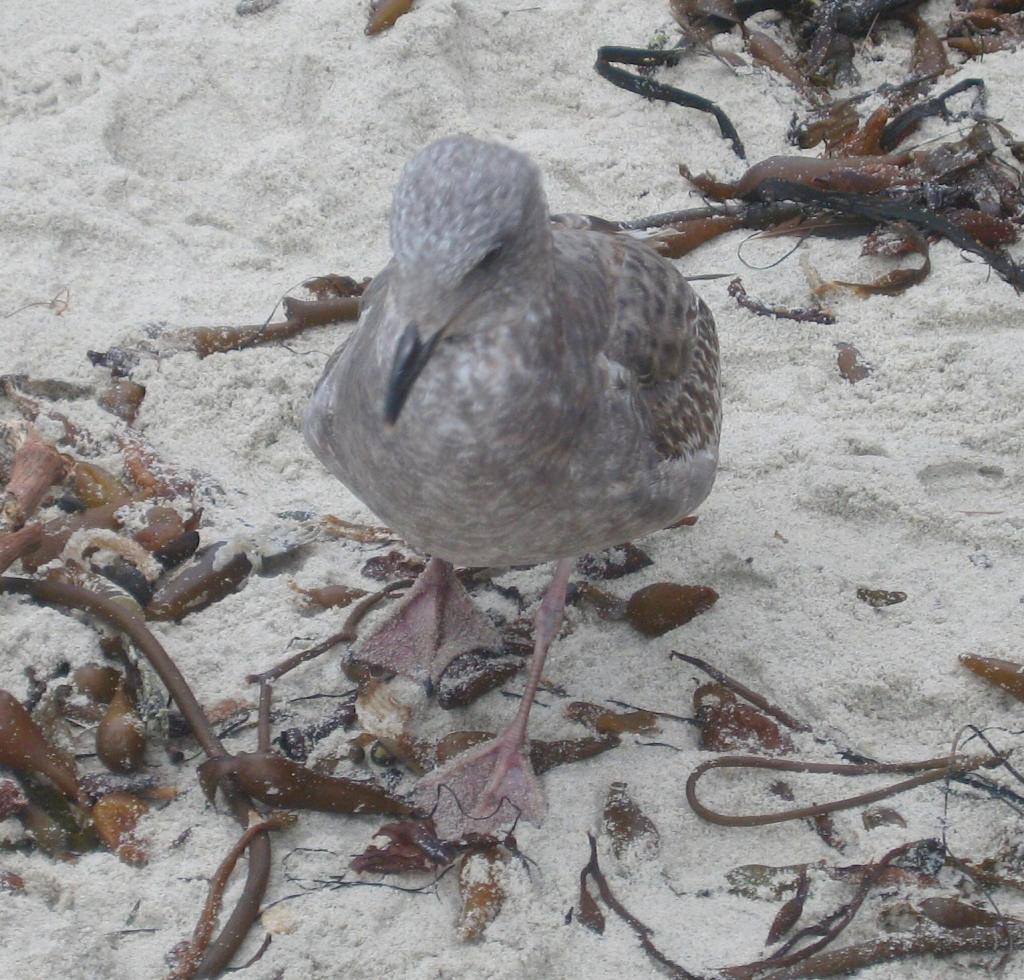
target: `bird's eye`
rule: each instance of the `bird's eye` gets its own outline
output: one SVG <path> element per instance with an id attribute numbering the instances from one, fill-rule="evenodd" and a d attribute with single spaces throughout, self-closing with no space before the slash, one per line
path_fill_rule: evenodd
<path id="1" fill-rule="evenodd" d="M 488 251 L 479 262 L 477 268 L 486 269 L 494 265 L 495 261 L 499 258 L 503 250 L 503 245 L 499 244 L 488 250 Z"/>

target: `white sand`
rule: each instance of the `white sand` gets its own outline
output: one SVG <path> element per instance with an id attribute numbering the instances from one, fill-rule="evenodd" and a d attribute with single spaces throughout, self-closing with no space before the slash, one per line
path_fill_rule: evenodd
<path id="1" fill-rule="evenodd" d="M 624 218 L 698 204 L 676 165 L 737 176 L 742 170 L 707 116 L 641 100 L 602 81 L 590 68 L 599 44 L 643 45 L 673 25 L 664 1 L 508 4 L 423 0 L 385 36 L 365 38 L 363 2 L 288 0 L 256 17 L 237 17 L 233 2 L 13 0 L 0 4 L 1 312 L 71 290 L 63 317 L 37 306 L 0 321 L 0 371 L 100 382 L 84 352 L 138 339 L 154 326 L 260 321 L 295 282 L 325 272 L 370 276 L 386 261 L 388 199 L 402 163 L 425 142 L 452 131 L 502 139 L 532 154 L 543 169 L 552 209 Z M 927 283 L 897 299 L 837 297 L 835 327 L 756 318 L 735 306 L 722 279 L 699 287 L 719 319 L 727 413 L 719 481 L 695 528 L 661 533 L 644 542 L 657 564 L 615 586 L 621 593 L 664 579 L 713 585 L 722 595 L 713 611 L 655 642 L 577 611 L 547 673 L 578 700 L 616 699 L 688 715 L 695 673 L 666 657 L 672 647 L 698 654 L 766 694 L 820 731 L 883 759 L 925 758 L 945 752 L 962 724 L 1019 727 L 1022 708 L 957 665 L 964 651 L 1022 659 L 1024 378 L 1020 370 L 1020 300 L 1007 285 L 941 242 Z M 603 938 L 565 922 L 609 782 L 623 779 L 661 831 L 660 856 L 621 864 L 601 850 L 612 886 L 669 955 L 695 971 L 757 958 L 778 904 L 729 895 L 724 874 L 739 864 L 852 863 L 875 859 L 900 842 L 942 832 L 943 791 L 930 786 L 894 801 L 909 827 L 865 831 L 856 810 L 835 817 L 849 848 L 839 856 L 802 823 L 740 831 L 700 823 L 683 800 L 684 778 L 701 759 L 692 727 L 668 722 L 661 738 L 683 751 L 640 746 L 629 736 L 617 751 L 544 777 L 552 811 L 542 828 L 520 827 L 519 845 L 537 866 L 509 875 L 509 903 L 478 945 L 458 942 L 453 875 L 430 897 L 367 887 L 317 892 L 276 907 L 277 936 L 249 977 L 473 978 L 657 976 L 657 970 L 614 916 Z M 156 977 L 165 971 L 164 955 L 191 931 L 210 874 L 238 832 L 226 814 L 206 807 L 190 766 L 173 771 L 157 749 L 151 756 L 183 794 L 143 823 L 153 859 L 139 871 L 102 852 L 62 865 L 37 854 L 0 854 L 0 866 L 25 876 L 27 895 L 0 895 L 0 977 Z M 277 512 L 300 509 L 371 519 L 303 447 L 297 420 L 326 356 L 348 326 L 303 335 L 289 346 L 196 359 L 188 353 L 142 364 L 135 377 L 149 389 L 138 424 L 167 461 L 202 478 L 207 540 L 278 523 Z M 337 628 L 338 614 L 302 615 L 284 575 L 260 577 L 209 610 L 157 630 L 203 701 L 252 696 L 243 676 L 279 660 L 292 636 L 321 637 Z M 780 79 L 699 57 L 660 76 L 718 99 L 741 131 L 751 161 L 780 152 L 798 99 Z M 0 685 L 24 697 L 24 667 L 95 658 L 95 634 L 78 622 L 6 597 L 0 600 Z M 309 814 L 277 837 L 268 903 L 296 892 L 281 864 L 292 847 L 328 849 L 291 860 L 308 877 L 343 875 L 379 821 Z M 797 256 L 762 272 L 740 265 L 737 233 L 678 263 L 685 273 L 741 273 L 752 296 L 802 306 L 810 299 Z M 980 860 L 1021 830 L 1006 806 L 951 797 L 947 830 L 953 852 Z M 990 112 L 1024 134 L 1019 55 L 1003 52 L 969 68 L 990 82 Z M 292 574 L 303 584 L 359 580 L 369 548 L 326 542 L 306 551 Z M 427 731 L 497 725 L 513 704 L 495 694 L 451 717 L 430 705 L 416 722 Z M 857 257 L 858 244 L 811 241 L 803 248 L 824 275 L 850 278 L 889 266 Z M 276 688 L 279 700 L 341 689 L 336 656 L 292 674 Z M 902 77 L 910 33 L 893 26 L 865 70 L 865 85 Z M 833 343 L 851 340 L 875 366 L 874 376 L 853 388 L 837 376 Z M 964 964 L 917 962 L 865 971 L 874 978 L 958 976 Z M 83 402 L 73 412 L 100 437 L 98 462 L 116 464 L 110 417 Z M 540 737 L 582 736 L 552 697 L 534 715 Z M 777 805 L 748 780 L 742 795 L 714 782 L 720 805 L 750 810 Z M 905 590 L 907 602 L 878 612 L 855 598 L 858 585 Z M 764 267 L 792 244 L 781 239 L 745 245 L 743 257 Z M 849 783 L 793 780 L 814 800 L 850 793 Z M 817 884 L 809 917 L 851 896 Z M 875 934 L 874 901 L 842 942 Z M 508 577 L 537 598 L 546 568 Z M 803 754 L 829 760 L 828 751 L 803 740 Z M 934 1 L 926 14 L 939 25 L 947 7 Z M 251 955 L 264 934 L 257 927 L 242 951 Z M 935 122 L 921 139 L 954 130 Z M 253 749 L 251 731 L 230 746 Z"/>

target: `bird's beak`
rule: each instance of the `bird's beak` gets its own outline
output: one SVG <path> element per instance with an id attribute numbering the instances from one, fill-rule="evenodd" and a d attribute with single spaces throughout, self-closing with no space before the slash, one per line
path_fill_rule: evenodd
<path id="1" fill-rule="evenodd" d="M 424 344 L 420 337 L 418 327 L 414 324 L 408 324 L 399 340 L 387 385 L 384 409 L 385 422 L 390 425 L 394 425 L 398 418 L 415 382 L 428 361 L 444 331 L 436 331 Z"/>

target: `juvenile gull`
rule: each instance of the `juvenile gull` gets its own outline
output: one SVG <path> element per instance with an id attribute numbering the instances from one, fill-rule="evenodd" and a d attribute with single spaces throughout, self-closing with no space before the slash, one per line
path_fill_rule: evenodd
<path id="1" fill-rule="evenodd" d="M 442 833 L 490 829 L 518 814 L 539 822 L 545 804 L 527 755 L 527 721 L 548 648 L 560 627 L 573 558 L 647 534 L 690 514 L 708 495 L 716 473 L 721 415 L 718 346 L 712 313 L 670 263 L 635 239 L 551 223 L 538 169 L 525 155 L 505 146 L 454 136 L 428 145 L 406 165 L 394 195 L 390 229 L 393 258 L 365 292 L 360 324 L 329 361 L 305 415 L 305 437 L 324 465 L 409 544 L 432 557 L 417 582 L 380 627 L 360 644 L 357 658 L 427 682 L 436 681 L 453 658 L 468 650 L 500 647 L 500 636 L 455 578 L 453 565 L 488 566 L 556 562 L 554 574 L 536 615 L 534 651 L 523 698 L 512 724 L 494 740 L 475 747 L 419 781 L 416 796 L 427 807 L 440 803 L 435 818 Z"/>

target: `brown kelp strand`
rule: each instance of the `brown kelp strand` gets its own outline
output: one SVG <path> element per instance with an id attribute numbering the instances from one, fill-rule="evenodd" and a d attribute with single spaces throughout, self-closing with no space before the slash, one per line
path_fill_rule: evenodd
<path id="1" fill-rule="evenodd" d="M 101 761 L 111 770 L 118 773 L 129 773 L 139 769 L 144 760 L 146 747 L 145 727 L 122 683 L 117 688 L 97 729 L 96 736 L 96 751 Z"/>
<path id="2" fill-rule="evenodd" d="M 195 491 L 195 484 L 189 479 L 171 471 L 170 467 L 157 456 L 156 450 L 132 430 L 128 434 L 119 438 L 125 474 L 144 497 L 163 497 L 173 500 L 178 498 L 191 499 Z"/>
<path id="3" fill-rule="evenodd" d="M 128 614 L 109 601 L 86 590 L 61 583 L 7 577 L 0 579 L 0 593 L 27 595 L 41 602 L 86 612 L 126 634 L 156 672 L 186 719 L 193 733 L 208 757 L 221 757 L 225 750 L 208 722 L 200 705 L 172 659 L 140 619 Z M 217 975 L 230 961 L 258 915 L 270 872 L 270 847 L 268 835 L 261 828 L 248 837 L 249 857 L 246 880 L 236 905 L 220 933 L 204 952 L 196 972 L 206 975 Z M 236 818 L 244 826 L 248 824 L 251 804 L 241 792 L 231 789 L 229 803 Z"/>
<path id="4" fill-rule="evenodd" d="M 922 255 L 922 262 L 917 267 L 896 269 L 870 282 L 854 282 L 843 280 L 831 280 L 824 284 L 824 288 L 830 289 L 836 287 L 847 289 L 862 297 L 877 295 L 895 296 L 900 294 L 912 286 L 920 284 L 930 274 L 931 266 L 928 241 L 909 224 L 903 222 L 898 226 L 900 237 L 900 249 L 903 253 L 912 252 Z"/>
<path id="5" fill-rule="evenodd" d="M 963 654 L 959 659 L 961 663 L 976 675 L 1003 689 L 1019 700 L 1024 701 L 1024 666 L 1015 662 L 1002 659 L 969 654 Z"/>
<path id="6" fill-rule="evenodd" d="M 816 111 L 809 117 L 800 122 L 794 118 L 788 134 L 789 141 L 803 149 L 808 149 L 823 142 L 827 145 L 838 142 L 856 131 L 859 124 L 859 118 L 854 102 L 850 100 L 842 100 L 830 104 Z"/>
<path id="7" fill-rule="evenodd" d="M 201 358 L 279 342 L 292 338 L 312 326 L 300 320 L 288 320 L 265 324 L 230 327 L 198 327 L 179 333 L 176 343 L 184 349 L 192 350 Z"/>
<path id="8" fill-rule="evenodd" d="M 910 64 L 910 76 L 923 79 L 938 77 L 948 71 L 950 64 L 943 42 L 937 34 L 917 11 L 912 10 L 904 14 L 904 21 L 915 31 Z"/>
<path id="9" fill-rule="evenodd" d="M 598 74 L 616 86 L 647 98 L 668 102 L 710 114 L 715 118 L 723 138 L 730 142 L 733 150 L 741 159 L 745 159 L 745 150 L 735 126 L 721 108 L 709 99 L 654 80 L 642 74 L 635 74 L 616 67 L 619 63 L 644 68 L 678 65 L 682 54 L 677 50 L 642 49 L 616 46 L 599 47 L 594 68 Z"/>
<path id="10" fill-rule="evenodd" d="M 62 479 L 67 467 L 65 457 L 43 438 L 33 426 L 29 426 L 15 453 L 9 479 L 0 504 L 0 517 L 8 529 L 15 530 L 20 529 L 35 512 L 49 488 Z"/>
<path id="11" fill-rule="evenodd" d="M 287 296 L 282 302 L 285 313 L 289 321 L 297 322 L 308 328 L 342 322 L 350 322 L 358 319 L 360 307 L 359 298 L 349 298 L 337 297 L 325 299 L 300 300 Z"/>
<path id="12" fill-rule="evenodd" d="M 982 246 L 997 247 L 1012 244 L 1018 241 L 1020 236 L 1020 226 L 1009 218 L 1001 217 L 973 208 L 951 208 L 944 211 L 944 216 L 957 225 Z"/>
<path id="13" fill-rule="evenodd" d="M 884 152 L 879 141 L 892 113 L 888 106 L 881 106 L 872 112 L 859 128 L 833 141 L 826 143 L 828 157 L 845 158 L 867 156 L 883 156 Z"/>
<path id="14" fill-rule="evenodd" d="M 72 800 L 77 800 L 80 791 L 77 775 L 59 751 L 52 745 L 21 703 L 9 692 L 0 689 L 0 764 L 20 773 L 44 775 L 65 795 Z"/>
<path id="15" fill-rule="evenodd" d="M 937 840 L 921 840 L 903 844 L 889 851 L 877 862 L 869 866 L 860 881 L 853 897 L 820 920 L 797 931 L 778 949 L 762 960 L 717 971 L 720 976 L 746 980 L 765 975 L 768 970 L 777 978 L 819 975 L 802 971 L 799 965 L 834 941 L 851 923 L 870 892 L 881 884 L 887 872 L 897 860 L 911 861 L 923 854 L 925 860 L 942 847 Z"/>
<path id="16" fill-rule="evenodd" d="M 751 31 L 747 37 L 747 49 L 755 63 L 766 66 L 790 82 L 799 93 L 810 100 L 817 100 L 818 92 L 813 88 L 796 63 L 777 42 L 761 31 Z"/>
<path id="17" fill-rule="evenodd" d="M 983 101 L 985 94 L 985 82 L 979 78 L 968 78 L 962 80 L 936 96 L 921 101 L 907 107 L 892 118 L 886 125 L 879 142 L 883 151 L 890 152 L 917 129 L 921 122 L 928 118 L 939 116 L 952 120 L 961 116 L 953 117 L 947 106 L 949 98 L 972 89 L 977 89 L 977 98 Z"/>
<path id="18" fill-rule="evenodd" d="M 4 572 L 15 562 L 38 546 L 44 535 L 43 527 L 38 524 L 28 524 L 16 531 L 0 533 L 0 575 Z"/>
<path id="19" fill-rule="evenodd" d="M 402 579 L 388 584 L 376 593 L 372 593 L 355 602 L 341 630 L 313 646 L 288 657 L 273 667 L 261 673 L 247 675 L 246 679 L 247 683 L 263 683 L 275 680 L 304 663 L 316 658 L 341 643 L 349 643 L 356 639 L 359 623 L 378 604 L 401 589 L 411 586 L 412 580 Z M 345 668 L 348 673 L 350 664 L 346 664 Z M 358 668 L 352 671 L 358 674 Z"/>
<path id="20" fill-rule="evenodd" d="M 128 425 L 133 425 L 140 409 L 146 393 L 145 387 L 126 378 L 114 378 L 108 386 L 98 393 L 96 401 L 102 408 L 121 419 Z"/>
<path id="21" fill-rule="evenodd" d="M 675 259 L 683 257 L 703 244 L 723 234 L 743 226 L 743 221 L 739 216 L 727 215 L 714 215 L 706 217 L 699 217 L 669 225 L 643 239 L 666 258 Z"/>
<path id="22" fill-rule="evenodd" d="M 230 960 L 219 947 L 232 923 L 225 927 L 215 942 L 214 931 L 227 885 L 240 857 L 248 848 L 252 859 L 253 847 L 258 840 L 267 840 L 267 832 L 287 825 L 287 820 L 280 814 L 274 813 L 261 820 L 250 810 L 242 835 L 229 851 L 211 878 L 207 897 L 191 939 L 178 944 L 169 957 L 174 966 L 167 980 L 186 980 L 198 976 L 206 977 L 219 975 Z M 237 946 L 244 938 L 246 929 L 241 935 L 232 937 Z M 258 901 L 253 917 L 258 911 Z"/>
<path id="23" fill-rule="evenodd" d="M 566 706 L 564 714 L 570 719 L 584 725 L 599 734 L 655 734 L 661 731 L 657 716 L 652 712 L 641 709 L 622 712 L 617 712 L 597 704 L 575 701 Z"/>
<path id="24" fill-rule="evenodd" d="M 580 900 L 577 910 L 577 917 L 590 929 L 600 934 L 604 931 L 605 921 L 597 900 L 598 899 L 633 931 L 646 955 L 674 980 L 701 980 L 698 976 L 690 972 L 664 954 L 652 939 L 653 930 L 633 915 L 615 895 L 601 869 L 598 856 L 596 837 L 588 833 L 590 856 L 580 875 Z M 596 897 L 591 891 L 591 885 L 596 893 Z"/>
<path id="25" fill-rule="evenodd" d="M 953 756 L 908 763 L 833 764 L 754 756 L 721 756 L 698 766 L 689 776 L 686 785 L 686 800 L 697 815 L 708 822 L 731 827 L 751 827 L 808 818 L 878 801 L 919 786 L 985 767 L 990 768 L 1001 763 L 1000 759 L 989 757 Z M 884 788 L 821 804 L 815 804 L 777 812 L 742 815 L 723 814 L 710 809 L 701 802 L 696 793 L 696 786 L 707 772 L 720 768 L 731 768 L 851 776 L 893 773 L 918 773 Z"/>
<path id="26" fill-rule="evenodd" d="M 257 799 L 276 807 L 314 810 L 337 813 L 379 813 L 397 815 L 408 815 L 414 812 L 413 807 L 375 783 L 322 775 L 275 753 L 243 753 L 210 759 L 200 767 L 200 779 L 208 798 L 212 799 L 216 789 L 227 777 L 244 792 Z"/>
<path id="27" fill-rule="evenodd" d="M 723 182 L 708 174 L 693 175 L 685 165 L 679 165 L 680 173 L 705 195 L 714 200 L 723 201 L 731 199 L 753 200 L 764 199 L 762 188 L 765 183 L 774 179 L 796 184 L 867 194 L 898 187 L 908 187 L 914 183 L 914 178 L 903 171 L 910 158 L 906 154 L 875 157 L 821 158 L 789 156 L 773 156 L 753 165 L 735 182 Z"/>
<path id="28" fill-rule="evenodd" d="M 392 27 L 398 19 L 410 11 L 412 7 L 413 0 L 371 0 L 368 21 L 364 31 L 368 35 L 376 35 Z"/>
<path id="29" fill-rule="evenodd" d="M 225 541 L 206 547 L 190 564 L 178 570 L 158 587 L 146 609 L 147 618 L 158 620 L 178 620 L 190 613 L 201 610 L 238 590 L 244 583 L 253 569 L 252 561 L 242 550 L 229 555 Z"/>

